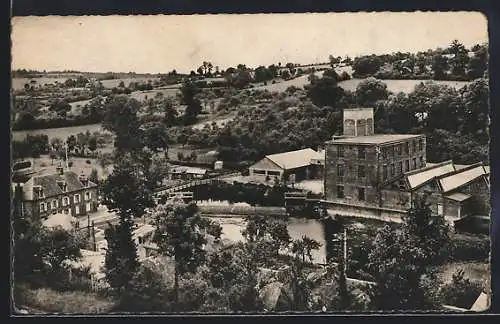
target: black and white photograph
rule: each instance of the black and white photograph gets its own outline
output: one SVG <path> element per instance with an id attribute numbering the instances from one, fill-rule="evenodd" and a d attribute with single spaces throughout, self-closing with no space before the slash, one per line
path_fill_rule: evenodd
<path id="1" fill-rule="evenodd" d="M 490 226 L 491 222 L 490 169 L 490 130 L 488 20 L 481 12 L 388 12 L 160 15 L 17 16 L 11 18 L 11 142 L 12 313 L 17 315 L 196 314 L 279 314 L 436 313 L 455 314 L 487 312 L 491 306 Z"/>

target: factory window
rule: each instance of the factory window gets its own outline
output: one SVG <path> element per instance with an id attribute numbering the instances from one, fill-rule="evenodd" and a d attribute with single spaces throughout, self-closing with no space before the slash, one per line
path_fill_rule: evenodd
<path id="1" fill-rule="evenodd" d="M 416 169 L 417 167 L 417 159 L 415 158 L 414 157 L 412 161 L 413 163 L 413 169 Z"/>
<path id="2" fill-rule="evenodd" d="M 359 147 L 358 148 L 358 158 L 361 159 L 365 159 L 365 147 L 361 147 L 363 146 Z"/>
<path id="3" fill-rule="evenodd" d="M 363 201 L 365 200 L 365 188 L 358 188 L 358 200 Z"/>
<path id="4" fill-rule="evenodd" d="M 419 151 L 423 151 L 423 139 L 420 139 L 419 142 Z"/>
<path id="5" fill-rule="evenodd" d="M 337 198 L 345 198 L 344 191 L 344 186 L 337 186 Z"/>
<path id="6" fill-rule="evenodd" d="M 416 140 L 414 140 L 412 141 L 413 147 L 413 152 L 416 152 L 417 150 L 417 144 Z"/>
<path id="7" fill-rule="evenodd" d="M 410 168 L 410 162 L 411 161 L 407 160 L 405 162 L 405 172 L 408 172 Z"/>
<path id="8" fill-rule="evenodd" d="M 409 146 L 409 142 L 406 142 L 404 146 L 404 148 L 405 154 L 409 154 L 409 150 L 410 150 Z"/>
<path id="9" fill-rule="evenodd" d="M 337 167 L 337 176 L 340 182 L 341 180 L 342 182 L 344 175 L 344 168 L 343 164 L 338 164 Z"/>
<path id="10" fill-rule="evenodd" d="M 391 176 L 392 178 L 395 174 L 395 165 L 393 162 L 391 165 Z"/>
<path id="11" fill-rule="evenodd" d="M 423 167 L 425 166 L 425 162 L 423 156 L 420 156 L 420 166 Z"/>
<path id="12" fill-rule="evenodd" d="M 388 165 L 383 165 L 383 179 L 386 180 L 388 175 L 387 166 Z"/>
<path id="13" fill-rule="evenodd" d="M 365 166 L 363 165 L 359 165 L 358 168 L 358 178 L 361 179 L 365 177 L 366 176 L 365 171 Z"/>
<path id="14" fill-rule="evenodd" d="M 398 170 L 399 174 L 402 174 L 403 172 L 403 162 L 401 161 L 399 162 L 398 163 Z"/>
<path id="15" fill-rule="evenodd" d="M 338 146 L 338 157 L 344 157 L 344 147 L 342 146 Z"/>
<path id="16" fill-rule="evenodd" d="M 383 159 L 386 159 L 387 157 L 387 152 L 388 154 L 387 149 L 388 148 L 382 148 L 381 151 L 382 151 L 382 155 Z"/>
<path id="17" fill-rule="evenodd" d="M 403 155 L 402 154 L 402 146 L 403 145 L 399 144 L 396 146 L 397 154 L 399 156 Z"/>

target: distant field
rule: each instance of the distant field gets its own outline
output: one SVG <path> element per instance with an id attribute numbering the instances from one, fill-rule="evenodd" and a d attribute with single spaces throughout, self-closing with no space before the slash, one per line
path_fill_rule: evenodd
<path id="1" fill-rule="evenodd" d="M 118 86 L 122 80 L 123 81 L 125 86 L 127 87 L 131 82 L 139 82 L 139 83 L 143 82 L 147 83 L 149 79 L 150 81 L 151 79 L 151 83 L 159 79 L 156 77 L 138 77 L 136 78 L 124 78 L 107 80 L 103 80 L 101 81 L 102 85 L 106 88 L 109 88 L 118 87 Z"/>
<path id="2" fill-rule="evenodd" d="M 12 134 L 12 140 L 23 140 L 28 134 L 33 135 L 45 134 L 49 136 L 49 142 L 51 138 L 55 137 L 62 138 L 60 139 L 66 138 L 71 135 L 75 135 L 79 133 L 84 133 L 88 130 L 92 133 L 97 131 L 100 132 L 104 132 L 100 124 L 90 124 L 92 125 L 87 125 L 68 127 L 56 128 L 35 130 L 31 130 L 13 131 Z"/>
<path id="3" fill-rule="evenodd" d="M 58 78 L 46 77 L 43 77 L 39 78 L 32 78 L 34 79 L 26 78 L 13 78 L 12 81 L 12 89 L 15 90 L 19 90 L 23 89 L 25 84 L 30 82 L 30 80 L 32 80 L 36 81 L 36 85 L 42 85 L 54 83 L 56 82 L 63 83 L 68 79 L 66 78 Z"/>
<path id="4" fill-rule="evenodd" d="M 165 97 L 174 97 L 179 93 L 179 89 L 177 88 L 164 88 L 160 89 L 157 89 L 145 91 L 136 91 L 132 93 L 131 93 L 130 97 L 135 99 L 139 101 L 144 101 L 142 100 L 154 98 L 157 93 L 163 93 L 164 98 Z"/>

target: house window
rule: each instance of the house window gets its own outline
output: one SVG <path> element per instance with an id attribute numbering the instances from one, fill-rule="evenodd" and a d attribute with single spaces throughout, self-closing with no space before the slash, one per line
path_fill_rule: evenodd
<path id="1" fill-rule="evenodd" d="M 391 165 L 391 176 L 392 178 L 395 174 L 395 166 L 393 162 Z"/>
<path id="2" fill-rule="evenodd" d="M 405 154 L 409 154 L 410 147 L 409 146 L 409 142 L 406 142 L 404 146 L 404 150 Z"/>
<path id="3" fill-rule="evenodd" d="M 69 198 L 67 197 L 63 197 L 62 204 L 63 206 L 67 206 L 69 203 Z"/>
<path id="4" fill-rule="evenodd" d="M 337 148 L 338 153 L 338 157 L 344 157 L 344 147 L 342 146 L 338 146 L 338 150 Z"/>
<path id="5" fill-rule="evenodd" d="M 268 171 L 268 175 L 271 176 L 280 176 L 280 172 L 278 171 Z"/>
<path id="6" fill-rule="evenodd" d="M 383 165 L 383 179 L 386 180 L 388 175 L 387 166 L 388 165 Z"/>
<path id="7" fill-rule="evenodd" d="M 41 204 L 40 202 L 40 212 L 46 211 L 47 209 L 46 205 L 43 201 Z"/>
<path id="8" fill-rule="evenodd" d="M 365 166 L 363 165 L 359 165 L 358 168 L 358 178 L 360 179 L 365 178 L 366 174 L 365 173 Z"/>
<path id="9" fill-rule="evenodd" d="M 91 192 L 85 192 L 85 200 L 90 200 L 91 198 Z"/>
<path id="10" fill-rule="evenodd" d="M 365 200 L 365 188 L 358 188 L 358 200 L 363 201 Z"/>
<path id="11" fill-rule="evenodd" d="M 343 164 L 338 164 L 337 167 L 337 177 L 338 177 L 340 181 L 342 181 L 344 176 L 344 168 Z"/>
<path id="12" fill-rule="evenodd" d="M 51 208 L 54 209 L 58 207 L 58 201 L 56 200 L 52 200 L 52 204 Z"/>
<path id="13" fill-rule="evenodd" d="M 408 172 L 410 168 L 410 162 L 411 161 L 407 160 L 405 162 L 405 172 Z"/>
<path id="14" fill-rule="evenodd" d="M 265 171 L 263 170 L 253 170 L 253 172 L 254 174 L 265 175 Z"/>
<path id="15" fill-rule="evenodd" d="M 337 198 L 345 198 L 344 190 L 344 186 L 337 186 Z"/>
<path id="16" fill-rule="evenodd" d="M 417 167 L 417 159 L 415 158 L 414 157 L 412 161 L 413 163 L 413 169 L 416 169 Z"/>
<path id="17" fill-rule="evenodd" d="M 423 167 L 425 166 L 425 164 L 423 156 L 420 156 L 420 166 Z"/>
<path id="18" fill-rule="evenodd" d="M 403 162 L 401 161 L 399 162 L 398 163 L 398 170 L 399 174 L 403 173 Z"/>
<path id="19" fill-rule="evenodd" d="M 361 159 L 365 159 L 365 148 L 363 147 L 358 147 L 358 158 Z"/>
<path id="20" fill-rule="evenodd" d="M 75 194 L 74 197 L 74 203 L 79 203 L 80 201 L 80 194 Z"/>

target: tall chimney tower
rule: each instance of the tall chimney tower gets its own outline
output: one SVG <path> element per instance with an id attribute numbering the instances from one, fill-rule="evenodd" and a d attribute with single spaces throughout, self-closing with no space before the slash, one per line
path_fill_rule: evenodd
<path id="1" fill-rule="evenodd" d="M 367 136 L 374 135 L 374 115 L 373 108 L 355 108 L 351 109 L 343 109 L 343 136 Z"/>

